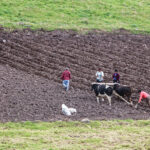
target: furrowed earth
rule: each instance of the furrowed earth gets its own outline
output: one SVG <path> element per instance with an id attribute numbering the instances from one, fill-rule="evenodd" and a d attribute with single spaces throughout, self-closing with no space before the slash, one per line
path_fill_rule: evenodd
<path id="1" fill-rule="evenodd" d="M 92 31 L 87 34 L 82 34 L 72 31 L 59 30 L 51 31 L 37 30 L 39 31 L 33 31 L 29 29 L 22 30 L 6 31 L 2 27 L 0 30 L 0 107 L 0 122 L 15 121 L 24 121 L 28 120 L 32 121 L 39 120 L 45 121 L 68 120 L 80 120 L 84 118 L 88 118 L 94 120 L 125 119 L 150 119 L 150 109 L 145 101 L 143 100 L 137 109 L 126 104 L 126 103 L 115 96 L 112 97 L 112 108 L 109 107 L 107 99 L 99 104 L 97 104 L 95 95 L 93 91 L 91 91 L 91 83 L 96 81 L 95 74 L 98 68 L 102 68 L 105 75 L 105 82 L 112 82 L 112 76 L 114 69 L 118 69 L 121 77 L 120 82 L 124 85 L 130 85 L 133 89 L 132 99 L 135 105 L 139 97 L 137 90 L 140 89 L 150 93 L 150 35 L 135 35 L 123 30 L 111 33 Z M 70 90 L 66 93 L 62 87 L 61 74 L 65 68 L 69 66 L 72 76 L 70 83 Z M 77 108 L 77 114 L 70 117 L 64 116 L 61 112 L 61 104 L 65 104 L 69 107 Z"/>

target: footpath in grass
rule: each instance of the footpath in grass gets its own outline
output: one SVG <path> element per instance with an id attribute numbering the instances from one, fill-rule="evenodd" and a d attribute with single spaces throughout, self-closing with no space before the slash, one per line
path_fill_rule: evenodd
<path id="1" fill-rule="evenodd" d="M 122 28 L 133 31 L 139 32 L 145 32 L 150 33 L 150 0 L 133 0 L 135 1 L 128 0 L 122 1 L 124 0 L 31 0 L 0 0 L 0 25 L 5 27 L 14 28 L 28 28 L 36 29 L 43 28 L 48 30 L 61 29 L 73 29 L 81 31 L 85 30 L 97 29 L 110 31 L 116 29 Z"/>
<path id="2" fill-rule="evenodd" d="M 12 123 L 8 123 L 0 124 L 0 149 L 7 150 L 82 150 L 80 149 L 89 150 L 107 149 L 112 150 L 121 149 L 133 150 L 133 149 L 137 150 L 141 149 L 146 150 L 150 149 L 150 120 L 145 121 L 121 120 L 116 120 L 112 121 L 93 121 L 89 123 L 75 122 L 64 122 L 60 121 L 56 122 L 34 122 Z"/>

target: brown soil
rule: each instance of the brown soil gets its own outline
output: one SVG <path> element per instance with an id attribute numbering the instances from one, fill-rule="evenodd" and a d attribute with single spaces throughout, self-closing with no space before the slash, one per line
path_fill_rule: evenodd
<path id="1" fill-rule="evenodd" d="M 101 67 L 105 74 L 105 82 L 112 82 L 112 72 L 117 68 L 121 76 L 121 84 L 130 85 L 133 89 L 132 98 L 135 104 L 139 98 L 137 91 L 139 88 L 150 93 L 150 36 L 142 35 L 135 35 L 123 32 L 109 33 L 91 32 L 85 35 L 81 35 L 73 31 L 64 31 L 58 30 L 49 32 L 40 30 L 41 31 L 33 31 L 29 30 L 7 32 L 0 28 L 0 95 L 0 121 L 3 122 L 9 121 L 40 120 L 46 121 L 61 120 L 79 120 L 86 117 L 93 119 L 150 119 L 150 109 L 145 101 L 140 104 L 138 109 L 135 109 L 114 96 L 112 99 L 112 107 L 108 107 L 108 101 L 106 100 L 98 105 L 94 93 L 90 91 L 92 82 L 95 81 L 95 74 L 98 68 Z M 60 77 L 62 72 L 66 66 L 69 67 L 72 74 L 71 86 L 69 91 L 66 93 L 62 87 Z M 77 109 L 77 113 L 75 116 L 67 117 L 61 114 L 61 106 L 63 103 L 70 107 L 73 107 Z"/>

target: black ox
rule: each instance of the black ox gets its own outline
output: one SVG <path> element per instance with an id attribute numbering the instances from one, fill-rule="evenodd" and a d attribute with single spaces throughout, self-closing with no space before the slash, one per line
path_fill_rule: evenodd
<path id="1" fill-rule="evenodd" d="M 123 97 L 124 99 L 125 95 L 127 97 L 129 102 L 130 102 L 131 106 L 133 103 L 131 99 L 132 89 L 132 88 L 128 86 L 116 84 L 114 84 L 113 89 L 116 94 L 117 92 L 117 95 Z"/>
<path id="2" fill-rule="evenodd" d="M 96 84 L 92 84 L 92 91 L 93 89 L 96 95 L 97 102 L 99 103 L 99 97 L 102 97 L 102 101 L 104 101 L 103 97 L 107 97 L 110 107 L 111 105 L 111 97 L 113 92 L 113 88 L 107 85 L 103 84 L 102 85 L 98 84 L 94 83 Z"/>

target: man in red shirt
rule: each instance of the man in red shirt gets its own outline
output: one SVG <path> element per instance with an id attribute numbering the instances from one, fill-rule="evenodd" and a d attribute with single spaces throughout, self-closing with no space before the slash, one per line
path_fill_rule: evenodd
<path id="1" fill-rule="evenodd" d="M 63 81 L 63 85 L 66 91 L 70 90 L 69 89 L 69 81 L 71 78 L 71 74 L 69 70 L 69 68 L 66 68 L 64 72 L 62 74 L 61 78 Z"/>
<path id="2" fill-rule="evenodd" d="M 146 99 L 148 103 L 149 107 L 150 105 L 150 95 L 147 93 L 143 91 L 139 90 L 138 93 L 140 93 L 140 97 L 138 102 L 135 106 L 136 109 L 139 103 L 140 103 L 142 99 Z"/>

